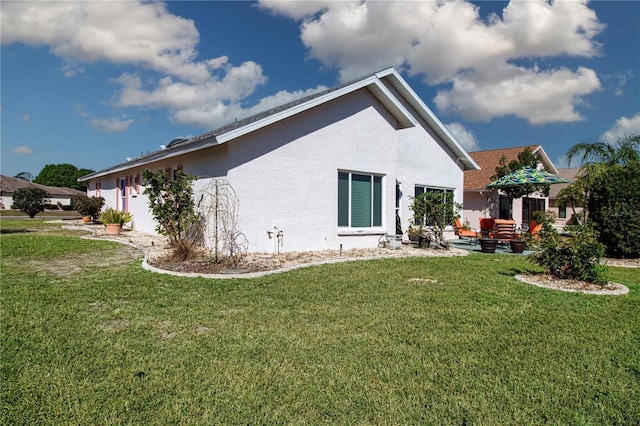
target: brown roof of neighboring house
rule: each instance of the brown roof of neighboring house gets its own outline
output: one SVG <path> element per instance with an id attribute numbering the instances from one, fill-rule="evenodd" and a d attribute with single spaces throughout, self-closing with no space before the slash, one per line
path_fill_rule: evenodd
<path id="1" fill-rule="evenodd" d="M 17 189 L 29 187 L 36 187 L 45 190 L 50 196 L 69 197 L 77 195 L 85 195 L 85 192 L 70 188 L 64 187 L 52 187 L 31 182 L 18 178 L 11 177 L 3 175 L 0 175 L 0 193 L 6 195 L 14 193 Z"/>
<path id="2" fill-rule="evenodd" d="M 558 169 L 558 176 L 565 178 L 572 182 L 576 181 L 576 177 L 581 170 L 581 168 L 566 168 L 564 169 Z M 564 183 L 558 184 L 551 185 L 549 194 L 549 198 L 553 199 L 557 198 L 560 191 L 570 185 L 570 183 Z"/>
<path id="3" fill-rule="evenodd" d="M 505 157 L 507 166 L 511 160 L 517 160 L 518 154 L 528 147 L 534 154 L 539 154 L 543 163 L 551 168 L 552 173 L 557 171 L 549 158 L 544 151 L 541 145 L 531 145 L 509 148 L 504 148 L 491 150 L 470 152 L 469 154 L 481 168 L 481 170 L 464 170 L 464 190 L 469 190 L 474 191 L 486 189 L 486 185 L 491 182 L 491 176 L 495 175 L 495 170 L 503 156 Z"/>

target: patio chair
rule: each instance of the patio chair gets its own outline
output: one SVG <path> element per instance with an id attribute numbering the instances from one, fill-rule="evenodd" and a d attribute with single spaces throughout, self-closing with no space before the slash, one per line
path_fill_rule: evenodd
<path id="1" fill-rule="evenodd" d="M 480 218 L 480 232 L 484 238 L 492 238 L 492 235 L 494 226 L 495 218 Z"/>
<path id="2" fill-rule="evenodd" d="M 476 244 L 478 236 L 478 231 L 474 229 L 464 229 L 462 224 L 459 218 L 455 218 L 453 226 L 456 235 L 461 239 L 464 237 L 469 238 L 469 244 Z"/>
<path id="3" fill-rule="evenodd" d="M 535 220 L 532 220 L 529 225 L 528 231 L 527 231 L 530 236 L 535 239 L 537 239 L 539 233 L 542 228 L 542 224 L 537 223 Z"/>
<path id="4" fill-rule="evenodd" d="M 496 219 L 494 223 L 493 238 L 498 240 L 501 243 L 507 243 L 515 238 L 515 220 Z"/>

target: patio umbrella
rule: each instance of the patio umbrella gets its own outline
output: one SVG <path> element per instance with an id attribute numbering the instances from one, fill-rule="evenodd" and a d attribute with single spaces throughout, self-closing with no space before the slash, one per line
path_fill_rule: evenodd
<path id="1" fill-rule="evenodd" d="M 569 183 L 570 181 L 559 176 L 540 170 L 528 167 L 525 167 L 514 171 L 488 184 L 487 187 L 506 190 L 508 198 L 513 200 L 514 196 L 513 191 L 519 194 L 515 197 L 524 196 L 524 199 L 528 199 L 528 193 L 534 191 L 536 187 L 527 185 L 545 185 L 561 183 Z M 521 190 L 516 190 L 519 186 Z M 527 195 L 522 193 L 527 191 Z"/>
<path id="2" fill-rule="evenodd" d="M 511 187 L 529 184 L 545 184 L 570 183 L 570 181 L 559 176 L 540 170 L 528 167 L 524 167 L 508 174 L 487 185 L 487 187 L 500 188 Z"/>

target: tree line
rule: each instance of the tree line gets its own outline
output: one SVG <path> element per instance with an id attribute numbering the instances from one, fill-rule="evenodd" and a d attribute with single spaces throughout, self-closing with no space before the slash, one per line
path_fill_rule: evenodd
<path id="1" fill-rule="evenodd" d="M 63 163 L 65 164 L 47 164 L 34 179 L 30 172 L 22 171 L 13 177 L 43 185 L 55 187 L 65 187 L 75 189 L 82 191 L 86 191 L 87 187 L 87 182 L 78 182 L 78 178 L 94 172 L 94 170 L 83 168 L 78 168 L 74 165 Z"/>

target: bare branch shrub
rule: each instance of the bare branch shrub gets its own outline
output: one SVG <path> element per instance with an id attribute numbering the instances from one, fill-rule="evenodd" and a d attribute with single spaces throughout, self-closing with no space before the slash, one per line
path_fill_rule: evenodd
<path id="1" fill-rule="evenodd" d="M 212 179 L 195 194 L 196 209 L 203 220 L 203 228 L 205 237 L 213 252 L 215 263 L 223 262 L 231 264 L 237 263 L 248 250 L 248 242 L 243 233 L 239 231 L 239 201 L 237 195 L 229 182 L 223 179 Z"/>

